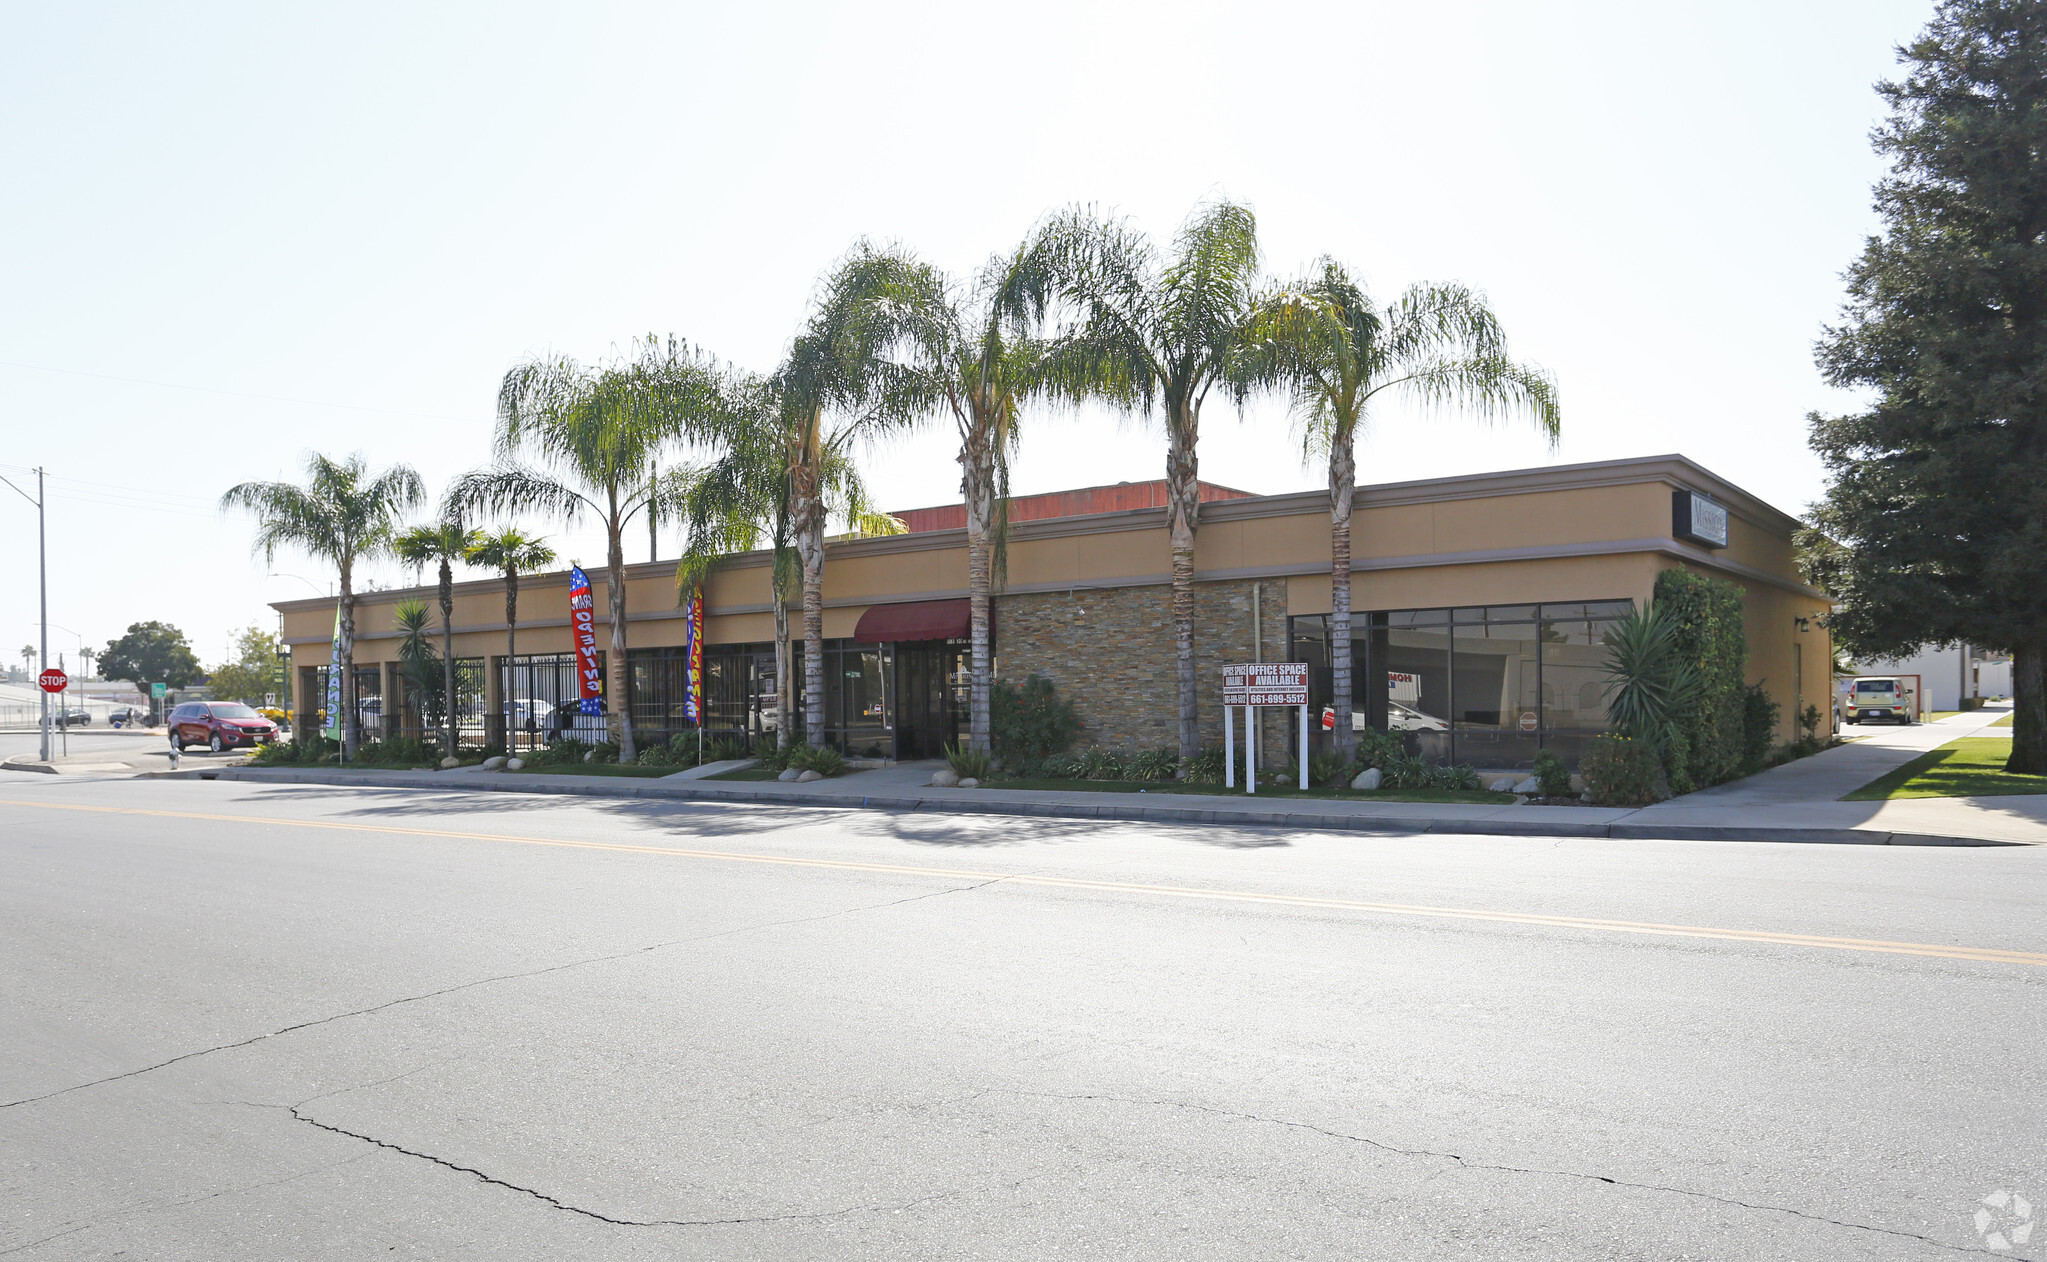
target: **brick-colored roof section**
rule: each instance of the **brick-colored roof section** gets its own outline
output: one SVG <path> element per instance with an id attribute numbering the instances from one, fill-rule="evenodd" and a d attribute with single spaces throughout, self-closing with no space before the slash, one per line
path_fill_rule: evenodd
<path id="1" fill-rule="evenodd" d="M 1010 521 L 1015 522 L 1164 507 L 1167 503 L 1166 482 L 1162 479 L 1145 482 L 1130 482 L 1012 498 L 1010 505 Z M 893 512 L 912 533 L 963 528 L 967 524 L 964 503 Z M 1253 497 L 1253 493 L 1201 481 L 1197 485 L 1202 502 Z"/>

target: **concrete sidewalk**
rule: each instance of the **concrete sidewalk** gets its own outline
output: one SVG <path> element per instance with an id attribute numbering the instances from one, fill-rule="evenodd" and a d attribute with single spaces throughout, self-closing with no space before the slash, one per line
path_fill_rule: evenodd
<path id="1" fill-rule="evenodd" d="M 435 791 L 497 791 L 656 800 L 731 802 L 830 809 L 869 809 L 1338 830 L 1363 832 L 1967 846 L 2047 844 L 2047 798 L 1950 800 L 1874 803 L 1732 801 L 1720 807 L 1635 809 L 1379 802 L 1353 800 L 1108 792 L 930 788 L 926 783 L 936 762 L 845 775 L 809 784 L 556 775 L 267 768 L 193 769 L 176 775 L 262 783 L 340 785 Z"/>

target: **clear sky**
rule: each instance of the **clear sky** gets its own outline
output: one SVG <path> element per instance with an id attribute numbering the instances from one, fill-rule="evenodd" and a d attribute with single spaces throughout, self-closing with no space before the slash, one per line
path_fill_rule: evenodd
<path id="1" fill-rule="evenodd" d="M 1817 379 L 1810 345 L 1840 304 L 1840 273 L 1872 229 L 1874 83 L 1931 9 L 1923 0 L 1802 0 L 1801 4 L 1467 3 L 911 5 L 34 5 L 10 1 L 0 51 L 0 473 L 50 469 L 52 652 L 102 644 L 137 619 L 176 623 L 211 664 L 234 628 L 273 621 L 265 602 L 327 592 L 332 578 L 303 556 L 251 559 L 248 523 L 214 507 L 242 479 L 292 478 L 311 449 L 414 464 L 434 490 L 487 459 L 496 383 L 522 357 L 552 350 L 600 360 L 644 333 L 677 334 L 752 369 L 770 369 L 803 316 L 817 276 L 858 237 L 896 240 L 957 271 L 1013 245 L 1047 210 L 1088 201 L 1163 236 L 1204 196 L 1229 195 L 1256 208 L 1269 272 L 1290 275 L 1327 252 L 1388 296 L 1417 279 L 1459 280 L 1488 292 L 1520 356 L 1549 367 L 1561 382 L 1565 440 L 1554 453 L 1528 432 L 1388 410 L 1361 448 L 1361 482 L 1679 451 L 1792 513 L 1819 493 L 1802 417 L 1854 404 Z M 1014 479 L 1019 492 L 1162 476 L 1163 441 L 1154 430 L 1094 414 L 1031 423 Z M 1205 413 L 1200 465 L 1205 478 L 1262 493 L 1317 487 L 1277 403 Z M 936 428 L 863 459 L 881 503 L 902 509 L 958 499 L 950 431 Z M 16 661 L 36 622 L 33 510 L 0 487 L 0 651 Z M 601 541 L 547 525 L 566 553 L 601 564 Z"/>

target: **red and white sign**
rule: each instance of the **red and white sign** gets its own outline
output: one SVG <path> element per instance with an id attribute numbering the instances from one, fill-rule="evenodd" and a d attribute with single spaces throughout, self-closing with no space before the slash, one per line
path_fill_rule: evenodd
<path id="1" fill-rule="evenodd" d="M 1302 706 L 1308 703 L 1308 665 L 1304 663 L 1247 663 L 1224 666 L 1222 704 L 1228 706 Z"/>
<path id="2" fill-rule="evenodd" d="M 44 692 L 54 694 L 64 692 L 68 686 L 68 675 L 59 668 L 47 668 L 38 676 L 38 685 Z"/>
<path id="3" fill-rule="evenodd" d="M 571 565 L 570 606 L 572 641 L 577 660 L 579 712 L 586 715 L 599 715 L 603 713 L 602 688 L 602 671 L 598 661 L 594 623 L 594 603 L 590 583 L 584 571 Z"/>

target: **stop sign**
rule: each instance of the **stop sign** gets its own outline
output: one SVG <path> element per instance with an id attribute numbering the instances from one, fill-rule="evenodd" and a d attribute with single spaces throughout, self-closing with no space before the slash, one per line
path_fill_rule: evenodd
<path id="1" fill-rule="evenodd" d="M 38 679 L 39 688 L 48 693 L 61 693 L 68 687 L 68 677 L 64 671 L 56 668 L 48 668 L 41 672 Z"/>

